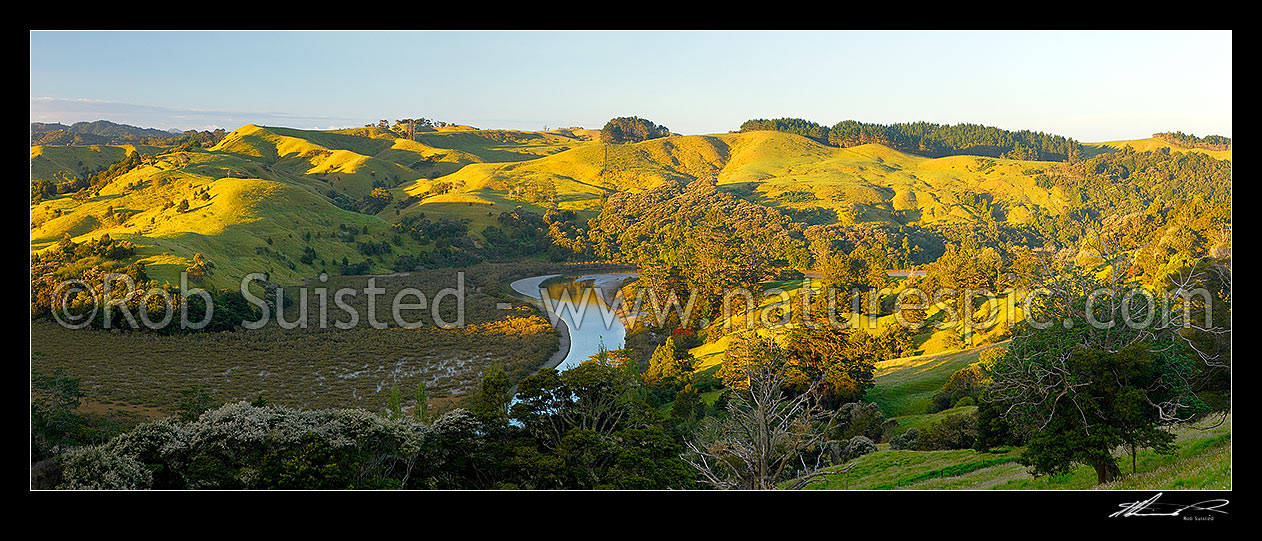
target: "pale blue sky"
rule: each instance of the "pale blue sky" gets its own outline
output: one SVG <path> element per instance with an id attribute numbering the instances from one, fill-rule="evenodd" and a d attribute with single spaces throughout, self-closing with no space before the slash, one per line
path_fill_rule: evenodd
<path id="1" fill-rule="evenodd" d="M 941 123 L 967 122 L 1056 133 L 1084 141 L 1144 138 L 1159 130 L 1231 136 L 1232 96 L 1232 32 L 863 31 L 811 32 L 662 31 L 530 32 L 523 31 L 211 32 L 36 32 L 31 32 L 31 121 L 68 123 L 101 119 L 154 128 L 235 128 L 247 123 L 308 128 L 358 126 L 381 119 L 424 117 L 486 128 L 537 129 L 570 126 L 598 128 L 613 116 L 641 115 L 684 135 L 733 131 L 748 118 L 800 117 L 828 125 L 847 119 L 885 123 L 922 120 Z"/>

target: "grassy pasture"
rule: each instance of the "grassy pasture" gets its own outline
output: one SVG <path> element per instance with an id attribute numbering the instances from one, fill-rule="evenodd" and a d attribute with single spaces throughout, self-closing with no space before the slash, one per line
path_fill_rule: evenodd
<path id="1" fill-rule="evenodd" d="M 952 352 L 901 358 L 878 363 L 874 387 L 865 394 L 866 399 L 875 402 L 888 417 L 898 417 L 925 413 L 931 403 L 933 395 L 937 393 L 947 381 L 952 373 L 978 361 L 981 351 L 1000 346 L 997 344 Z"/>
<path id="2" fill-rule="evenodd" d="M 1151 151 L 1163 148 L 1167 148 L 1174 152 L 1196 152 L 1205 154 L 1216 159 L 1231 161 L 1231 150 L 1213 150 L 1198 148 L 1189 148 L 1175 145 L 1154 137 L 1144 139 L 1091 143 L 1083 143 L 1085 157 L 1092 157 L 1103 153 L 1119 151 L 1126 146 L 1130 146 L 1137 152 Z"/>
<path id="3" fill-rule="evenodd" d="M 824 481 L 810 485 L 810 489 L 850 489 L 983 490 L 987 489 L 1052 490 L 1116 489 L 1121 490 L 1168 490 L 1191 489 L 1223 490 L 1231 488 L 1231 431 L 1229 418 L 1223 425 L 1212 428 L 1198 428 L 1184 425 L 1175 427 L 1177 453 L 1171 457 L 1144 450 L 1139 451 L 1135 474 L 1131 473 L 1130 456 L 1122 448 L 1114 451 L 1124 474 L 1112 483 L 1097 486 L 1095 472 L 1090 466 L 1081 466 L 1066 475 L 1033 477 L 1015 460 L 1021 455 L 1021 448 L 1005 448 L 989 453 L 966 450 L 928 451 L 891 450 L 883 443 L 878 451 L 855 459 L 848 475 L 840 472 L 837 465 L 826 469 L 838 472 L 826 476 Z"/>

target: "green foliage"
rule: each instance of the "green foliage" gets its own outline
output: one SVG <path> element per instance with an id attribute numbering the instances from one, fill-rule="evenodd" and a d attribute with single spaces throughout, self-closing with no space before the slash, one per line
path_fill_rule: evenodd
<path id="1" fill-rule="evenodd" d="M 655 349 L 650 359 L 648 368 L 643 375 L 644 385 L 651 387 L 662 386 L 679 387 L 692 372 L 692 364 L 693 360 L 686 350 L 677 350 L 674 338 L 668 338 Z"/>
<path id="2" fill-rule="evenodd" d="M 786 381 L 788 388 L 798 392 L 803 392 L 814 385 L 817 380 L 825 384 L 819 389 L 826 404 L 834 406 L 857 400 L 873 383 L 876 359 L 871 356 L 861 347 L 856 347 L 853 338 L 857 333 L 830 325 L 823 325 L 816 328 L 797 326 L 791 328 L 786 335 L 784 353 L 790 366 L 787 370 Z M 756 347 L 756 342 L 742 341 L 729 350 L 729 356 L 719 374 L 732 386 L 738 383 L 729 380 L 741 371 L 748 360 L 763 355 Z"/>
<path id="3" fill-rule="evenodd" d="M 840 454 L 840 462 L 844 463 L 870 453 L 879 451 L 876 445 L 869 437 L 858 435 L 849 439 Z"/>
<path id="4" fill-rule="evenodd" d="M 427 387 L 424 381 L 419 381 L 414 396 L 413 420 L 417 422 L 422 422 L 426 420 L 429 408 Z"/>
<path id="5" fill-rule="evenodd" d="M 805 484 L 813 471 L 800 469 L 804 464 L 821 461 L 838 418 L 839 413 L 828 411 L 815 399 L 824 382 L 820 379 L 800 393 L 785 392 L 790 360 L 773 338 L 753 338 L 742 342 L 737 351 L 743 359 L 738 363 L 741 377 L 727 376 L 734 383 L 724 416 L 704 420 L 688 445 L 687 461 L 707 483 L 717 488 L 770 489 L 793 478 Z"/>
<path id="6" fill-rule="evenodd" d="M 76 490 L 134 490 L 151 488 L 153 481 L 153 473 L 142 463 L 129 455 L 121 455 L 99 447 L 85 447 L 71 450 L 59 459 L 63 482 L 57 488 Z"/>
<path id="7" fill-rule="evenodd" d="M 648 120 L 633 116 L 631 117 L 617 117 L 607 122 L 600 132 L 600 142 L 608 144 L 633 143 L 656 138 L 666 137 L 670 136 L 670 131 L 664 126 L 659 126 Z"/>
<path id="8" fill-rule="evenodd" d="M 890 440 L 890 450 L 916 450 L 917 444 L 920 434 L 920 430 L 916 428 L 911 428 Z"/>
<path id="9" fill-rule="evenodd" d="M 717 189 L 713 179 L 699 179 L 684 186 L 669 184 L 639 193 L 618 192 L 610 197 L 592 228 L 590 236 L 597 255 L 611 260 L 638 264 L 640 270 L 639 287 L 654 291 L 662 304 L 674 292 L 682 306 L 688 302 L 691 290 L 697 290 L 691 325 L 703 318 L 714 319 L 721 315 L 724 292 L 740 288 L 756 292 L 759 283 L 789 268 L 806 268 L 810 261 L 800 229 L 777 210 L 745 201 Z"/>
<path id="10" fill-rule="evenodd" d="M 935 157 L 963 154 L 982 155 L 996 157 L 1007 154 L 1010 158 L 1060 161 L 1072 160 L 1081 155 L 1081 145 L 1071 138 L 1023 130 L 1014 132 L 992 127 L 974 124 L 943 125 L 925 122 L 897 123 L 889 125 L 871 124 L 848 120 L 837 124 L 828 131 L 828 139 L 831 144 L 843 147 L 877 143 L 905 152 Z"/>
<path id="11" fill-rule="evenodd" d="M 1217 135 L 1210 135 L 1201 137 L 1176 131 L 1174 132 L 1154 133 L 1155 137 L 1176 145 L 1191 148 L 1201 148 L 1213 150 L 1231 150 L 1231 138 Z"/>
<path id="12" fill-rule="evenodd" d="M 1000 403 L 984 395 L 978 400 L 976 438 L 974 444 L 974 449 L 984 452 L 1000 446 L 1020 445 L 1025 442 L 1020 438 L 1017 430 L 1004 415 L 1006 407 Z"/>
<path id="13" fill-rule="evenodd" d="M 79 387 L 79 379 L 67 377 L 59 370 L 50 376 L 32 370 L 31 421 L 31 445 L 32 461 L 36 462 L 57 454 L 60 450 L 80 443 L 82 418 L 76 411 L 80 405 L 83 395 Z"/>
<path id="14" fill-rule="evenodd" d="M 78 465 L 85 460 L 74 456 L 67 460 L 60 488 L 242 489 L 281 488 L 298 489 L 403 487 L 410 481 L 419 485 L 441 475 L 447 464 L 430 460 L 437 437 L 425 427 L 387 420 L 361 410 L 321 410 L 305 411 L 274 407 L 257 407 L 240 402 L 207 411 L 196 420 L 181 424 L 165 420 L 142 425 L 99 446 L 80 449 L 82 456 L 92 459 L 84 466 Z"/>
<path id="15" fill-rule="evenodd" d="M 512 384 L 504 367 L 498 364 L 490 367 L 482 377 L 480 388 L 468 409 L 484 424 L 490 426 L 501 426 L 507 423 L 509 418 L 509 410 L 512 400 L 510 392 Z"/>
<path id="16" fill-rule="evenodd" d="M 838 252 L 822 260 L 820 267 L 822 286 L 827 290 L 834 287 L 840 296 L 853 289 L 868 290 L 881 288 L 889 281 L 886 270 L 894 267 L 890 251 L 884 246 L 862 245 L 848 253 Z"/>
<path id="17" fill-rule="evenodd" d="M 358 211 L 366 214 L 375 214 L 381 211 L 393 201 L 393 196 L 387 189 L 380 187 L 374 187 L 371 192 L 354 205 Z"/>
<path id="18" fill-rule="evenodd" d="M 1065 323 L 1040 329 L 1032 325 L 1015 336 L 1006 355 L 991 370 L 994 382 L 984 397 L 1007 407 L 1005 416 L 1019 435 L 1029 438 L 1022 460 L 1035 474 L 1057 474 L 1069 471 L 1075 463 L 1093 466 L 1099 483 L 1109 482 L 1121 472 L 1110 451 L 1119 445 L 1168 451 L 1172 436 L 1161 428 L 1178 420 L 1195 418 L 1210 410 L 1197 394 L 1206 390 L 1191 386 L 1215 368 L 1187 348 L 1179 330 L 1117 324 L 1107 328 L 1091 325 L 1119 309 L 1115 283 L 1112 293 L 1095 290 L 1103 286 L 1095 278 L 1070 271 L 1060 277 L 1060 294 L 1035 303 L 1032 319 Z M 1095 304 L 1092 310 L 1086 310 L 1089 291 Z"/>
<path id="19" fill-rule="evenodd" d="M 915 441 L 916 449 L 923 451 L 958 449 L 972 449 L 977 439 L 977 419 L 975 415 L 965 414 L 954 414 L 946 417 L 930 425 L 918 435 Z"/>
<path id="20" fill-rule="evenodd" d="M 636 396 L 638 376 L 617 365 L 592 359 L 562 373 L 549 368 L 525 379 L 518 386 L 518 402 L 512 405 L 512 414 L 533 441 L 518 443 L 513 464 L 525 474 L 522 483 L 533 488 L 636 488 L 689 487 L 693 485 L 693 472 L 679 459 L 680 445 L 670 437 L 658 415 Z"/>
<path id="21" fill-rule="evenodd" d="M 816 123 L 796 118 L 782 118 L 773 120 L 755 119 L 744 122 L 740 127 L 741 132 L 764 130 L 785 132 L 800 135 L 824 144 L 829 144 L 829 128 Z"/>
<path id="22" fill-rule="evenodd" d="M 402 409 L 401 397 L 397 385 L 393 385 L 391 389 L 386 405 L 385 415 L 387 419 L 394 420 L 399 420 L 404 417 Z"/>
<path id="23" fill-rule="evenodd" d="M 180 392 L 181 397 L 178 408 L 178 416 L 180 420 L 187 422 L 195 421 L 205 412 L 218 407 L 219 406 L 207 390 L 197 386 L 193 386 Z"/>
<path id="24" fill-rule="evenodd" d="M 266 449 L 259 467 L 260 483 L 267 488 L 294 490 L 319 490 L 355 488 L 357 468 L 367 459 L 362 450 L 352 446 L 333 446 L 326 437 L 316 432 L 309 432 L 291 445 Z"/>
<path id="25" fill-rule="evenodd" d="M 838 410 L 837 424 L 832 435 L 833 439 L 844 441 L 851 441 L 855 438 L 862 436 L 873 442 L 880 442 L 886 427 L 886 417 L 873 402 L 849 402 L 841 406 Z"/>

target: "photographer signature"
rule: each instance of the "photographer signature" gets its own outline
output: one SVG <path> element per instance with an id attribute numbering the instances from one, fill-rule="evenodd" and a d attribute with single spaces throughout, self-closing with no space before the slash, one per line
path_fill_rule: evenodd
<path id="1" fill-rule="evenodd" d="M 1147 500 L 1120 504 L 1121 509 L 1108 516 L 1110 517 L 1157 516 L 1179 516 L 1182 512 L 1190 510 L 1226 514 L 1228 513 L 1220 508 L 1228 504 L 1229 500 L 1221 499 L 1207 500 L 1193 504 L 1186 505 L 1163 503 L 1156 502 L 1164 493 L 1158 493 Z M 1169 512 L 1157 512 L 1160 508 Z"/>

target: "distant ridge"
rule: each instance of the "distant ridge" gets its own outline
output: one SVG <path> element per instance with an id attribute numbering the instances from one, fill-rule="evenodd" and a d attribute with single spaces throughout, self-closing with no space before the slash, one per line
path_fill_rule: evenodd
<path id="1" fill-rule="evenodd" d="M 179 133 L 153 128 L 144 128 L 102 120 L 90 122 L 78 122 L 68 126 L 58 123 L 31 123 L 31 145 L 100 144 L 118 144 L 137 143 L 146 138 L 168 138 Z"/>

